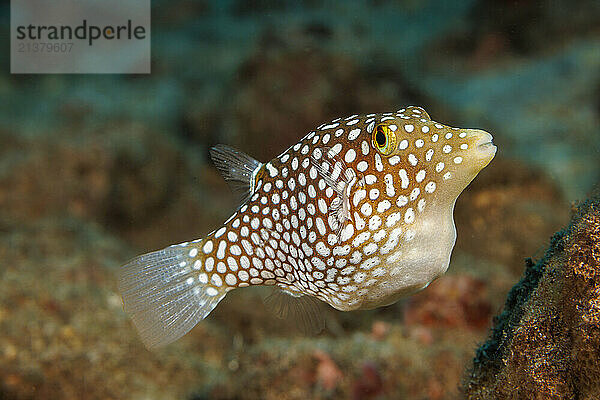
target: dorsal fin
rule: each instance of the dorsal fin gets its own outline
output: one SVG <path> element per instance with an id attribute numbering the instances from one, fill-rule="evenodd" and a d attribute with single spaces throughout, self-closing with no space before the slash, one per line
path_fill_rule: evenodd
<path id="1" fill-rule="evenodd" d="M 226 145 L 219 144 L 210 149 L 210 155 L 213 162 L 224 178 L 235 193 L 239 194 L 241 204 L 249 198 L 253 191 L 254 187 L 254 177 L 257 171 L 263 165 L 259 161 L 236 149 Z"/>

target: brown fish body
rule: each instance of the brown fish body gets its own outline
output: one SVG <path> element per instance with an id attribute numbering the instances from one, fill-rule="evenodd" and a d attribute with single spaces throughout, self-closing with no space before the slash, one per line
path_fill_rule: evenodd
<path id="1" fill-rule="evenodd" d="M 124 302 L 144 340 L 151 347 L 175 340 L 208 314 L 227 292 L 235 288 L 253 285 L 275 285 L 292 296 L 311 296 L 344 311 L 382 306 L 423 288 L 446 271 L 456 236 L 453 218 L 453 209 L 456 198 L 481 169 L 491 161 L 496 150 L 488 133 L 477 130 L 451 128 L 431 120 L 425 111 L 416 106 L 393 113 L 352 116 L 322 125 L 277 157 L 263 165 L 245 155 L 225 147 L 215 149 L 213 157 L 226 179 L 242 184 L 247 180 L 247 200 L 224 224 L 204 238 L 138 257 L 125 267 L 121 280 Z M 163 323 L 163 319 L 186 322 L 173 329 Z M 158 276 L 145 283 L 143 276 Z M 183 313 L 176 308 L 184 306 Z"/>

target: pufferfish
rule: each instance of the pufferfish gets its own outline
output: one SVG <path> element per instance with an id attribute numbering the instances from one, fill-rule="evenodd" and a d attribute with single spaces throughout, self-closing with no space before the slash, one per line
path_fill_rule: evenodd
<path id="1" fill-rule="evenodd" d="M 321 125 L 271 161 L 262 163 L 231 147 L 220 145 L 211 150 L 211 158 L 226 180 L 245 194 L 241 205 L 222 225 L 203 238 L 175 245 L 134 258 L 120 270 L 119 285 L 125 310 L 131 317 L 145 345 L 152 348 L 173 342 L 185 334 L 210 313 L 230 290 L 255 285 L 272 285 L 283 296 L 299 303 L 297 309 L 310 311 L 312 302 L 324 302 L 341 311 L 369 309 L 389 304 L 425 288 L 447 270 L 456 238 L 453 211 L 456 198 L 496 154 L 491 134 L 481 130 L 453 128 L 431 120 L 421 107 L 408 107 L 395 112 L 338 118 Z M 283 313 L 287 307 L 276 301 L 274 307 Z M 296 318 L 313 319 L 296 314 Z"/>

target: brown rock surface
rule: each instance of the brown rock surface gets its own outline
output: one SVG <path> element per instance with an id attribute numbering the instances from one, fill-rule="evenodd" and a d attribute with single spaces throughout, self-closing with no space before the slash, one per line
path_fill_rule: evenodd
<path id="1" fill-rule="evenodd" d="M 545 256 L 535 264 L 529 260 L 525 276 L 510 292 L 503 312 L 498 316 L 490 338 L 479 349 L 469 377 L 465 385 L 465 393 L 469 399 L 563 399 L 570 398 L 591 399 L 600 397 L 600 196 L 597 192 L 591 199 L 579 205 L 569 226 L 555 235 Z"/>

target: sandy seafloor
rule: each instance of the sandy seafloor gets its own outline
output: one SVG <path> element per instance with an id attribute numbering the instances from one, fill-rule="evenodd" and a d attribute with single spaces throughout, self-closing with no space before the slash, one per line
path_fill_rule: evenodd
<path id="1" fill-rule="evenodd" d="M 600 176 L 600 4 L 595 1 L 455 1 L 241 1 L 152 1 L 152 73 L 148 75 L 9 75 L 8 51 L 4 51 L 0 81 L 0 399 L 455 399 L 478 345 L 483 341 L 511 286 L 523 272 L 525 257 L 540 258 L 552 233 L 568 223 L 572 202 L 585 197 Z M 423 292 L 393 305 L 371 311 L 343 313 L 327 309 L 328 330 L 320 336 L 306 336 L 264 311 L 261 288 L 234 291 L 192 332 L 176 343 L 153 353 L 145 350 L 123 310 L 114 277 L 120 265 L 137 254 L 205 235 L 225 220 L 235 207 L 233 196 L 208 159 L 208 148 L 217 143 L 231 144 L 264 161 L 276 155 L 316 126 L 335 117 L 359 113 L 392 111 L 411 104 L 424 106 L 433 119 L 457 126 L 482 128 L 492 133 L 499 148 L 496 158 L 460 197 L 456 205 L 457 243 L 448 273 Z M 8 4 L 2 3 L 2 33 L 9 32 Z M 4 48 L 8 48 L 7 35 L 0 35 Z"/>

